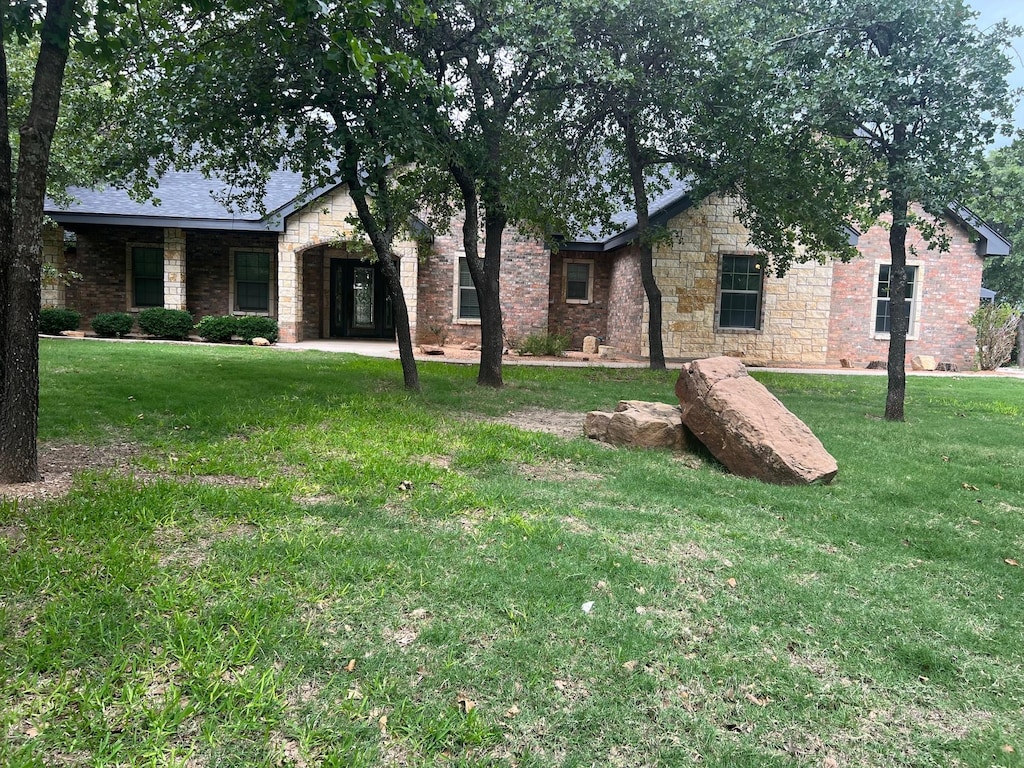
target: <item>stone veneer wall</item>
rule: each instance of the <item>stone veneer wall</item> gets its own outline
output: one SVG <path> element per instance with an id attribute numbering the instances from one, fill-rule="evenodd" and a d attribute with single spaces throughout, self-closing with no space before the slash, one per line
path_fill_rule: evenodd
<path id="1" fill-rule="evenodd" d="M 587 252 L 561 251 L 552 256 L 549 277 L 548 310 L 550 332 L 570 336 L 570 349 L 582 349 L 583 337 L 590 335 L 606 339 L 610 305 L 609 301 L 612 273 L 612 260 L 607 254 Z M 567 259 L 592 261 L 593 281 L 591 301 L 585 304 L 566 302 L 563 288 L 564 264 Z"/>
<path id="2" fill-rule="evenodd" d="M 292 342 L 307 338 L 319 338 L 322 333 L 323 319 L 319 309 L 321 300 L 327 287 L 323 282 L 324 268 L 316 269 L 316 258 L 307 259 L 302 255 L 310 249 L 357 238 L 352 225 L 346 220 L 356 214 L 354 203 L 346 191 L 340 188 L 314 201 L 287 218 L 285 231 L 278 237 L 278 281 L 277 286 L 278 316 L 282 342 Z M 412 336 L 416 339 L 419 273 L 415 241 L 396 241 L 394 251 L 400 258 L 400 275 L 409 313 Z M 306 280 L 315 279 L 319 273 L 322 282 L 307 292 Z M 311 317 L 305 318 L 307 307 Z"/>
<path id="3" fill-rule="evenodd" d="M 530 334 L 546 332 L 548 328 L 548 311 L 550 251 L 540 243 L 509 229 L 504 233 L 501 278 L 502 308 L 505 334 L 508 339 L 520 339 Z M 432 328 L 440 328 L 448 344 L 480 343 L 479 321 L 460 321 L 455 318 L 455 302 L 458 258 L 465 255 L 462 243 L 462 222 L 454 221 L 448 233 L 437 235 L 428 254 L 422 260 L 419 277 L 419 297 L 416 340 L 421 343 L 437 343 L 438 339 Z"/>
<path id="4" fill-rule="evenodd" d="M 156 227 L 108 227 L 83 225 L 75 228 L 77 243 L 75 251 L 65 255 L 66 268 L 82 275 L 82 280 L 73 280 L 65 289 L 66 306 L 82 313 L 81 329 L 89 328 L 91 319 L 97 314 L 107 312 L 123 312 L 128 309 L 127 282 L 127 243 L 140 243 L 163 244 L 164 230 Z"/>
<path id="5" fill-rule="evenodd" d="M 947 230 L 952 240 L 950 250 L 944 253 L 931 250 L 917 231 L 908 232 L 908 264 L 918 266 L 915 323 L 907 343 L 906 364 L 915 355 L 930 355 L 943 362 L 953 362 L 963 370 L 974 366 L 975 332 L 967 321 L 978 306 L 984 259 L 977 255 L 976 246 L 961 227 L 949 220 Z M 862 234 L 858 246 L 862 256 L 848 263 L 835 265 L 832 295 L 833 310 L 829 339 L 829 360 L 833 363 L 844 357 L 857 364 L 888 359 L 888 336 L 876 336 L 874 329 L 878 265 L 891 263 L 887 227 L 879 224 Z"/>
<path id="6" fill-rule="evenodd" d="M 655 253 L 655 275 L 663 295 L 663 338 L 666 357 L 694 358 L 721 355 L 738 357 L 749 363 L 779 363 L 824 364 L 827 358 L 832 278 L 832 264 L 795 264 L 784 277 L 764 276 L 762 319 L 760 330 L 717 329 L 720 258 L 725 255 L 757 255 L 757 250 L 750 245 L 747 231 L 735 216 L 735 201 L 713 197 L 679 215 L 669 223 L 675 235 L 671 243 L 657 246 Z M 646 334 L 647 313 L 645 309 L 641 330 L 642 354 L 650 354 Z"/>
<path id="7" fill-rule="evenodd" d="M 65 260 L 65 253 L 64 230 L 58 226 L 49 225 L 43 227 L 42 238 L 42 255 L 43 263 L 52 267 L 59 273 L 64 273 L 66 269 Z M 54 279 L 44 279 L 41 286 L 41 308 L 66 308 L 66 297 L 64 279 Z"/>

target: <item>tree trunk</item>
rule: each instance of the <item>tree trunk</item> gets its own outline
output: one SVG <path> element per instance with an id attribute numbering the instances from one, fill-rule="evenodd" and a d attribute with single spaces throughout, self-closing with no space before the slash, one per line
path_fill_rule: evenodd
<path id="1" fill-rule="evenodd" d="M 405 389 L 420 392 L 420 384 L 413 349 L 408 309 L 401 281 L 400 272 L 392 250 L 391 237 L 382 231 L 368 204 L 357 163 L 353 161 L 349 164 L 352 170 L 347 179 L 351 196 L 356 207 L 358 217 L 372 244 L 386 281 L 392 303 Z M 346 156 L 353 159 L 358 155 L 355 145 L 350 143 L 346 147 Z"/>
<path id="2" fill-rule="evenodd" d="M 13 208 L 9 232 L 0 233 L 0 244 L 5 248 L 0 254 L 0 310 L 5 316 L 0 326 L 0 403 L 0 482 L 29 482 L 39 478 L 36 440 L 38 428 L 38 325 L 41 285 L 42 249 L 42 219 L 51 144 L 58 115 L 72 21 L 77 4 L 76 0 L 49 0 L 40 34 L 40 48 L 35 71 L 29 115 L 19 131 L 19 151 L 17 197 L 11 207 L 6 199 L 0 209 L 0 217 Z M 0 224 L 6 228 L 9 222 L 4 219 Z M 7 89 L 6 78 L 0 85 Z"/>
<path id="3" fill-rule="evenodd" d="M 888 385 L 884 419 L 891 421 L 903 421 L 906 384 L 905 357 L 906 353 L 906 339 L 909 327 L 909 318 L 906 305 L 907 282 L 906 269 L 906 249 L 908 202 L 905 197 L 892 192 L 892 224 L 889 238 L 891 263 L 889 277 L 889 295 L 890 335 L 888 355 Z"/>
<path id="4" fill-rule="evenodd" d="M 663 344 L 662 330 L 663 326 L 662 295 L 655 278 L 653 266 L 653 243 L 651 237 L 649 217 L 649 204 L 644 175 L 645 168 L 640 148 L 631 123 L 625 118 L 621 118 L 620 124 L 624 130 L 627 158 L 634 201 L 634 207 L 637 218 L 637 241 L 639 245 L 640 266 L 642 282 L 649 308 L 648 333 L 650 368 L 654 370 L 666 370 L 666 365 Z"/>
<path id="5" fill-rule="evenodd" d="M 1024 369 L 1024 313 L 1022 313 L 1018 320 L 1017 335 L 1017 366 Z"/>
<path id="6" fill-rule="evenodd" d="M 481 358 L 477 381 L 478 385 L 499 388 L 503 386 L 502 363 L 504 344 L 503 321 L 500 299 L 501 240 L 506 224 L 504 217 L 487 212 L 485 216 L 485 235 L 483 264 L 475 264 L 478 268 L 475 274 L 472 265 L 470 269 L 477 292 L 481 316 Z"/>
<path id="7" fill-rule="evenodd" d="M 477 381 L 478 385 L 499 388 L 503 386 L 502 371 L 502 354 L 504 346 L 503 321 L 500 303 L 501 240 L 507 221 L 494 204 L 485 213 L 484 238 L 484 259 L 479 258 L 479 200 L 475 179 L 461 166 L 454 162 L 448 167 L 460 190 L 465 214 L 463 225 L 463 245 L 469 271 L 477 294 L 481 317 L 481 360 Z"/>

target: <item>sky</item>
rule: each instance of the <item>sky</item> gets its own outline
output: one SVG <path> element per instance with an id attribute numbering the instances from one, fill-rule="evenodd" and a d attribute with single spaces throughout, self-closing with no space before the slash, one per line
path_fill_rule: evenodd
<path id="1" fill-rule="evenodd" d="M 980 14 L 976 22 L 980 28 L 984 29 L 1004 18 L 1012 24 L 1024 27 L 1024 4 L 1019 0 L 968 0 L 968 3 Z M 1012 87 L 1024 87 L 1024 38 L 1017 38 L 1014 42 L 1015 49 L 1010 54 L 1016 66 L 1015 70 L 1008 78 Z M 1024 129 L 1024 101 L 1016 109 L 1014 122 L 1017 129 Z M 1001 146 L 1010 143 L 1009 137 L 997 137 L 996 145 Z"/>

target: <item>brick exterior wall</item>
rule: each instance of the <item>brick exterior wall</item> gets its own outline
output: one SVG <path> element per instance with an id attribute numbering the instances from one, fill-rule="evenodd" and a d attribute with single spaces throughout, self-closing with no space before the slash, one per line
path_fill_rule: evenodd
<path id="1" fill-rule="evenodd" d="M 81 328 L 86 329 L 90 327 L 91 320 L 96 314 L 108 312 L 123 312 L 129 309 L 129 299 L 127 291 L 127 249 L 129 243 L 163 244 L 163 228 L 84 226 L 75 227 L 77 242 L 75 250 L 65 255 L 66 268 L 81 274 L 83 279 L 71 281 L 65 290 L 66 306 L 82 313 Z"/>
<path id="2" fill-rule="evenodd" d="M 969 369 L 974 365 L 975 333 L 967 321 L 978 306 L 984 259 L 977 255 L 976 246 L 961 227 L 949 220 L 947 231 L 951 238 L 950 250 L 945 253 L 929 250 L 919 232 L 908 232 L 908 265 L 917 265 L 917 287 L 913 310 L 914 320 L 907 343 L 907 366 L 914 355 L 932 355 L 939 361 L 954 363 L 962 369 Z M 874 333 L 878 265 L 891 263 L 886 225 L 878 225 L 861 234 L 858 246 L 862 256 L 848 263 L 835 265 L 832 293 L 832 320 L 829 337 L 829 361 L 834 363 L 843 357 L 861 365 L 874 360 L 886 360 L 888 353 L 888 337 Z"/>
<path id="3" fill-rule="evenodd" d="M 630 355 L 639 356 L 641 352 L 641 341 L 646 335 L 646 327 L 644 321 L 646 298 L 643 290 L 638 251 L 634 246 L 630 245 L 611 254 L 609 300 L 606 342 L 621 352 Z"/>
<path id="4" fill-rule="evenodd" d="M 303 288 L 302 339 L 315 339 L 327 336 L 329 332 L 324 326 L 325 319 L 324 313 L 329 301 L 329 272 L 325 273 L 325 249 L 321 247 L 308 250 L 302 254 Z"/>
<path id="5" fill-rule="evenodd" d="M 832 283 L 832 265 L 814 262 L 794 265 L 783 278 L 767 275 L 763 279 L 761 322 L 758 330 L 719 329 L 719 275 L 722 257 L 728 255 L 758 255 L 749 240 L 747 231 L 735 216 L 735 201 L 713 197 L 675 217 L 669 224 L 674 233 L 673 241 L 656 246 L 654 258 L 655 275 L 663 295 L 663 339 L 666 357 L 693 358 L 723 355 L 738 357 L 752 364 L 781 363 L 821 364 L 826 362 Z M 645 310 L 642 331 L 642 355 L 650 354 L 646 333 L 647 314 Z"/>
<path id="6" fill-rule="evenodd" d="M 230 262 L 232 249 L 276 250 L 277 235 L 273 233 L 245 232 L 224 232 L 208 230 L 187 230 L 185 235 L 186 249 L 186 306 L 197 321 L 206 316 L 222 316 L 233 312 Z M 276 317 L 277 309 L 275 300 L 276 260 L 271 258 L 270 316 Z"/>
<path id="7" fill-rule="evenodd" d="M 415 339 L 421 343 L 436 343 L 438 339 L 432 328 L 440 329 L 448 343 L 480 343 L 479 322 L 456 320 L 456 303 L 458 258 L 466 255 L 462 243 L 462 221 L 453 221 L 449 232 L 437 235 L 429 252 L 421 260 L 418 283 L 418 307 Z M 518 339 L 548 330 L 548 314 L 550 251 L 537 241 L 520 235 L 512 229 L 507 229 L 502 240 L 501 301 L 506 339 Z"/>
<path id="8" fill-rule="evenodd" d="M 591 335 L 607 340 L 608 332 L 609 299 L 612 280 L 612 257 L 606 254 L 589 252 L 561 251 L 552 255 L 549 277 L 548 312 L 549 332 L 570 336 L 570 349 L 582 349 L 584 337 Z M 583 304 L 566 302 L 564 290 L 564 266 L 567 260 L 578 260 L 591 262 L 592 287 L 591 302 Z"/>

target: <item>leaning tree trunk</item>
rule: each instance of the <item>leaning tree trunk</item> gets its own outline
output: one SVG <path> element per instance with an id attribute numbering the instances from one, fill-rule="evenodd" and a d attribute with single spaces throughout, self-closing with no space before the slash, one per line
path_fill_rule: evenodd
<path id="1" fill-rule="evenodd" d="M 17 195 L 12 207 L 5 199 L 0 216 L 13 209 L 13 218 L 0 222 L 6 229 L 10 221 L 10 231 L 0 234 L 0 243 L 5 249 L 0 255 L 0 312 L 5 314 L 0 339 L 0 452 L 0 482 L 29 482 L 39 478 L 37 446 L 39 387 L 38 323 L 41 287 L 42 249 L 42 221 L 50 150 L 58 114 L 72 23 L 77 5 L 76 0 L 49 0 L 40 34 L 40 48 L 36 65 L 28 118 L 19 130 L 19 149 Z M 8 200 L 11 192 L 9 172 L 5 184 Z M 5 76 L 2 87 L 9 85 Z"/>
<path id="2" fill-rule="evenodd" d="M 392 251 L 392 236 L 382 231 L 368 204 L 365 189 L 357 166 L 354 162 L 350 165 L 354 169 L 348 178 L 350 194 L 356 207 L 359 219 L 371 242 L 385 278 L 392 304 L 405 388 L 412 391 L 420 391 L 420 385 L 411 336 L 410 320 L 399 268 Z M 357 156 L 355 145 L 350 143 L 346 147 L 347 156 L 353 158 Z M 387 227 L 388 233 L 393 231 L 393 227 Z"/>
<path id="3" fill-rule="evenodd" d="M 909 318 L 906 305 L 907 286 L 906 265 L 906 249 L 908 202 L 905 198 L 894 194 L 892 204 L 892 224 L 889 237 L 891 263 L 889 277 L 889 297 L 890 335 L 887 366 L 888 370 L 888 384 L 884 418 L 891 421 L 903 421 L 906 384 L 905 358 L 906 352 L 906 339 L 909 328 Z"/>
<path id="4" fill-rule="evenodd" d="M 397 261 L 389 255 L 380 261 L 392 301 L 396 331 L 405 388 L 412 391 L 420 392 L 420 385 L 411 336 L 410 318 L 403 288 L 401 284 L 400 270 Z"/>

